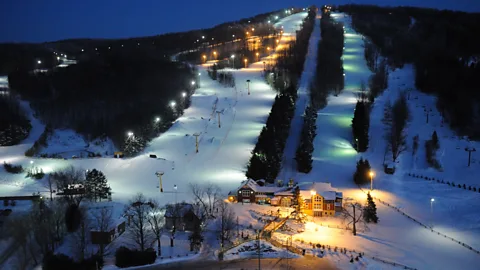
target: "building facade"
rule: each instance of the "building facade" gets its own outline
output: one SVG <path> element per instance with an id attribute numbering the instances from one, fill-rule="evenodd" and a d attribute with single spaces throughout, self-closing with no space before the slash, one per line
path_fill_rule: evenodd
<path id="1" fill-rule="evenodd" d="M 303 204 L 304 213 L 310 216 L 334 216 L 336 212 L 342 211 L 343 194 L 332 187 L 330 183 L 316 182 L 301 183 L 294 186 L 290 185 L 286 187 L 262 186 L 258 185 L 254 180 L 248 180 L 241 185 L 238 190 L 230 192 L 228 198 L 230 202 L 249 203 L 271 204 L 272 206 L 291 207 L 296 203 L 295 196 L 295 191 L 298 187 L 299 194 L 303 200 Z"/>

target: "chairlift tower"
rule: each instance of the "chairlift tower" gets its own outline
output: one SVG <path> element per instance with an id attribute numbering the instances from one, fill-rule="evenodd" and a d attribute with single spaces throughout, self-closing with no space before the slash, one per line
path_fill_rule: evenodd
<path id="1" fill-rule="evenodd" d="M 196 153 L 200 152 L 199 151 L 198 137 L 200 136 L 200 133 L 196 133 L 192 135 L 195 136 L 196 140 Z"/>
<path id="2" fill-rule="evenodd" d="M 163 192 L 162 177 L 164 174 L 164 172 L 163 171 L 159 171 L 154 174 L 159 178 L 159 184 L 160 192 Z"/>

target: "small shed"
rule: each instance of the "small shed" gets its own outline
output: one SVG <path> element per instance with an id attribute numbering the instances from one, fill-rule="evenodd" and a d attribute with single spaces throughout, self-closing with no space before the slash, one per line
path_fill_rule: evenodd
<path id="1" fill-rule="evenodd" d="M 384 172 L 387 174 L 394 174 L 395 170 L 395 163 L 391 162 L 384 164 Z"/>

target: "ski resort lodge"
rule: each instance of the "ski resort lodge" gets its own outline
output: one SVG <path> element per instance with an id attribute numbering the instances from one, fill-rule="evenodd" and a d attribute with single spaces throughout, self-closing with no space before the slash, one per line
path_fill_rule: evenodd
<path id="1" fill-rule="evenodd" d="M 337 212 L 341 211 L 342 205 L 343 194 L 332 187 L 330 183 L 316 182 L 299 183 L 294 187 L 292 182 L 286 187 L 266 186 L 262 186 L 250 179 L 245 182 L 235 191 L 230 192 L 228 199 L 232 202 L 268 204 L 273 206 L 292 207 L 295 201 L 295 192 L 298 187 L 300 197 L 304 200 L 304 213 L 311 216 L 333 216 Z"/>

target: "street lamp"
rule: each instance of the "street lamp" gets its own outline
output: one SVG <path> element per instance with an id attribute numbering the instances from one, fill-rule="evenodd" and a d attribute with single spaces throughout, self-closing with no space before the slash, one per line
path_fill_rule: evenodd
<path id="1" fill-rule="evenodd" d="M 177 185 L 174 185 L 175 195 L 175 205 L 177 205 Z"/>
<path id="2" fill-rule="evenodd" d="M 256 56 L 258 62 L 259 59 L 259 53 L 257 51 Z"/>
<path id="3" fill-rule="evenodd" d="M 129 131 L 130 132 L 127 132 L 128 137 L 132 137 L 134 135 L 133 132 Z"/>
<path id="4" fill-rule="evenodd" d="M 217 53 L 216 51 L 215 51 L 214 52 L 213 51 L 214 57 L 216 61 Z"/>
<path id="5" fill-rule="evenodd" d="M 191 81 L 191 84 L 192 86 L 195 85 L 195 81 Z"/>
<path id="6" fill-rule="evenodd" d="M 247 67 L 247 65 L 248 59 L 244 59 L 245 67 L 246 69 Z"/>
<path id="7" fill-rule="evenodd" d="M 182 93 L 182 97 L 186 98 L 184 97 L 186 97 L 186 93 L 184 92 Z"/>
<path id="8" fill-rule="evenodd" d="M 433 202 L 436 200 L 433 198 L 432 197 L 430 201 L 431 209 L 431 222 L 433 228 Z"/>
<path id="9" fill-rule="evenodd" d="M 232 61 L 232 68 L 234 68 L 234 65 L 235 55 L 231 55 Z"/>
<path id="10" fill-rule="evenodd" d="M 41 60 L 38 60 L 37 63 L 40 64 L 42 63 Z"/>
<path id="11" fill-rule="evenodd" d="M 157 123 L 161 120 L 160 117 L 156 117 L 155 120 L 156 124 Z"/>
<path id="12" fill-rule="evenodd" d="M 175 101 L 172 101 L 171 100 L 170 105 L 172 108 L 175 107 L 176 103 Z"/>
<path id="13" fill-rule="evenodd" d="M 375 175 L 376 174 L 372 171 L 370 171 L 369 174 L 371 182 L 371 187 L 370 189 L 372 192 L 373 188 L 373 178 Z"/>
<path id="14" fill-rule="evenodd" d="M 205 62 L 206 62 L 206 55 L 204 55 L 202 56 Z"/>

